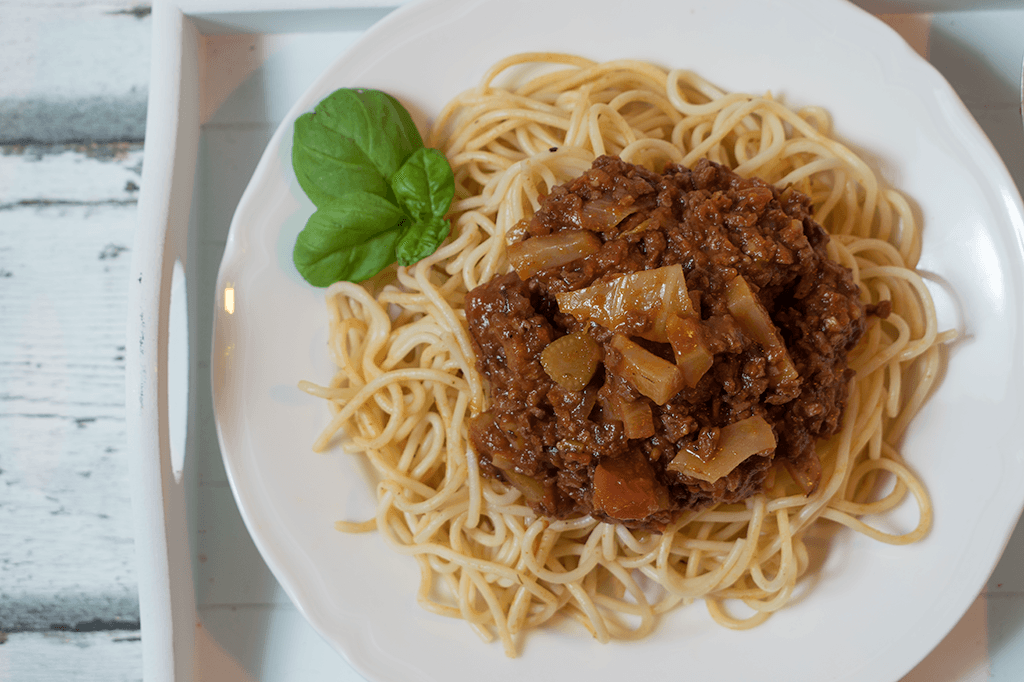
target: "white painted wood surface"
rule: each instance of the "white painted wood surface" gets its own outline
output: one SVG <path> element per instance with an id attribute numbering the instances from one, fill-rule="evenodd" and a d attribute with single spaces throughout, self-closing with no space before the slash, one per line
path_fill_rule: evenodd
<path id="1" fill-rule="evenodd" d="M 1 324 L 4 339 L 0 351 L 0 464 L 3 496 L 0 500 L 0 544 L 5 550 L 0 565 L 0 621 L 5 629 L 39 629 L 54 624 L 73 624 L 82 620 L 137 620 L 129 492 L 125 484 L 123 384 L 126 252 L 131 246 L 134 227 L 134 206 L 130 203 L 74 203 L 6 208 L 0 218 Z M 93 601 L 81 602 L 74 595 L 95 594 Z M 32 162 L 23 159 L 26 171 Z"/>
<path id="2" fill-rule="evenodd" d="M 138 632 L 107 631 L 83 633 L 54 632 L 28 632 L 9 635 L 0 656 L 0 680 L 15 682 L 42 680 L 58 682 L 136 682 L 141 679 L 141 651 Z"/>
<path id="3" fill-rule="evenodd" d="M 149 3 L 120 0 L 49 0 L 31 1 L 3 0 L 0 9 L 0 143 L 131 140 L 141 141 L 144 133 L 149 61 Z"/>
<path id="4" fill-rule="evenodd" d="M 148 79 L 149 15 L 129 0 L 0 0 L 0 647 L 0 680 L 141 680 L 138 604 L 125 445 L 124 392 L 126 285 L 143 151 L 140 144 Z M 261 560 L 238 515 L 217 450 L 209 395 L 208 356 L 213 283 L 232 211 L 276 123 L 321 69 L 360 34 L 358 25 L 348 32 L 203 38 L 202 129 L 189 265 L 193 386 L 189 453 L 194 465 L 190 526 L 195 545 L 198 679 L 220 682 L 359 679 L 297 613 Z M 1018 0 L 864 0 L 860 5 L 880 13 L 950 80 L 996 145 L 1019 185 L 1024 187 L 1024 140 L 1019 109 L 1020 68 L 1024 44 L 1024 5 Z M 904 682 L 1014 681 L 1024 676 L 1024 530 L 1020 525 L 987 589 L 953 632 Z"/>
<path id="5" fill-rule="evenodd" d="M 126 473 L 124 393 L 125 333 L 128 263 L 135 232 L 135 206 L 141 175 L 149 36 L 148 11 L 131 12 L 133 3 L 115 2 L 0 3 L 0 243 L 0 680 L 140 680 L 141 658 L 131 503 Z"/>

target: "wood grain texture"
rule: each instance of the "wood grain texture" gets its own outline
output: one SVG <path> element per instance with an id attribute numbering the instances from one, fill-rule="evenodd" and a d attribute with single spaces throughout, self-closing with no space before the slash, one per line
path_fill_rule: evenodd
<path id="1" fill-rule="evenodd" d="M 0 171 L 7 180 L 0 197 L 0 548 L 0 631 L 17 631 L 93 622 L 138 623 L 138 611 L 125 440 L 124 380 L 127 279 L 135 219 L 134 191 L 126 188 L 141 162 L 141 147 L 121 145 L 100 149 L 37 148 L 30 153 L 8 153 L 0 158 Z M 46 191 L 50 178 L 55 179 L 56 192 Z"/>
<path id="2" fill-rule="evenodd" d="M 99 205 L 103 204 L 134 205 L 140 188 L 142 165 L 142 145 L 135 143 L 122 142 L 105 144 L 11 145 L 1 147 L 0 160 L 0 211 L 21 207 L 52 205 Z"/>
<path id="3" fill-rule="evenodd" d="M 106 2 L 12 2 L 5 0 L 0 6 L 0 143 L 25 142 L 110 141 L 141 140 L 144 135 L 149 67 L 150 22 L 148 7 L 117 0 Z"/>
<path id="4" fill-rule="evenodd" d="M 15 682 L 142 682 L 141 650 L 138 633 L 116 632 L 68 633 L 53 632 L 49 633 L 25 633 L 9 635 L 6 642 L 0 646 L 0 681 Z"/>

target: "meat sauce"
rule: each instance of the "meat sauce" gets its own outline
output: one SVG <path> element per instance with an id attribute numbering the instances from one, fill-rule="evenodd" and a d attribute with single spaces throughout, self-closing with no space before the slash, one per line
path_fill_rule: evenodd
<path id="1" fill-rule="evenodd" d="M 866 309 L 849 271 L 826 256 L 827 233 L 811 218 L 809 198 L 791 189 L 780 190 L 760 180 L 743 178 L 706 159 L 692 169 L 669 165 L 661 175 L 605 155 L 578 179 L 553 189 L 526 226 L 524 238 L 508 250 L 516 270 L 477 287 L 467 295 L 466 312 L 479 370 L 489 382 L 491 408 L 471 421 L 469 435 L 483 474 L 515 485 L 538 514 L 559 518 L 587 515 L 637 528 L 661 530 L 682 512 L 745 499 L 763 489 L 778 464 L 809 494 L 817 487 L 821 472 L 814 441 L 838 431 L 851 375 L 846 356 L 863 334 L 868 314 L 885 315 L 882 307 Z"/>

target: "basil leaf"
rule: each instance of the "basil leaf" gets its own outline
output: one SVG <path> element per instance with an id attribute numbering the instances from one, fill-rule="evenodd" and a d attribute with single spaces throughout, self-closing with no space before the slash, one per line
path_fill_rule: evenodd
<path id="1" fill-rule="evenodd" d="M 424 148 L 421 137 L 409 114 L 395 98 L 375 90 L 339 89 L 320 102 L 313 111 L 296 119 L 293 136 L 292 161 L 298 183 L 317 208 L 296 240 L 292 258 L 298 270 L 311 285 L 326 286 L 338 280 L 361 281 L 371 277 L 396 260 L 407 266 L 434 252 L 449 234 L 450 226 L 444 217 L 454 197 L 454 176 L 442 152 Z"/>
<path id="2" fill-rule="evenodd" d="M 323 126 L 320 119 L 310 112 L 296 119 L 293 138 L 292 162 L 298 182 L 306 194 L 317 207 L 322 206 L 350 192 L 363 191 L 385 197 L 389 190 L 386 179 L 355 141 Z"/>
<path id="3" fill-rule="evenodd" d="M 454 197 L 454 178 L 452 170 L 445 156 L 439 150 L 428 148 L 420 148 L 412 154 L 391 178 L 391 187 L 398 202 L 409 215 L 422 220 L 432 217 L 440 218 L 446 213 Z"/>
<path id="4" fill-rule="evenodd" d="M 358 282 L 370 278 L 396 260 L 396 245 L 406 231 L 408 220 L 401 210 L 383 198 L 366 192 L 353 192 L 319 209 L 311 216 L 298 236 L 293 253 L 293 260 L 299 272 L 311 285 L 325 287 L 339 280 Z"/>
<path id="5" fill-rule="evenodd" d="M 440 217 L 433 216 L 424 221 L 418 221 L 411 224 L 402 235 L 396 246 L 396 255 L 399 264 L 405 266 L 411 265 L 434 252 L 449 234 L 450 228 L 450 222 Z"/>
<path id="6" fill-rule="evenodd" d="M 343 88 L 334 92 L 318 104 L 313 115 L 322 126 L 349 140 L 362 151 L 366 158 L 384 178 L 389 179 L 413 152 L 423 147 L 422 139 L 409 114 L 395 98 L 376 90 Z"/>

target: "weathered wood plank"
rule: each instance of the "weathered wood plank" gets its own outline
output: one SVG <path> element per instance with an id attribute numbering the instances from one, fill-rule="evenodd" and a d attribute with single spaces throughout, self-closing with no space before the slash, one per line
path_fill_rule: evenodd
<path id="1" fill-rule="evenodd" d="M 139 632 L 108 632 L 69 633 L 59 632 L 9 634 L 0 638 L 0 681 L 110 682 L 138 682 L 142 680 L 142 650 Z"/>
<path id="2" fill-rule="evenodd" d="M 134 4 L 115 0 L 105 3 L 18 3 L 0 2 L 0 142 L 59 142 L 93 140 L 140 140 L 144 137 L 147 96 L 151 23 L 148 10 L 132 11 Z"/>
<path id="3" fill-rule="evenodd" d="M 135 219 L 134 204 L 21 206 L 0 211 L 0 549 L 0 630 L 47 628 L 56 623 L 74 625 L 84 619 L 137 621 L 137 585 L 134 566 L 132 513 L 127 477 L 124 398 L 125 328 L 129 258 Z"/>
<path id="4" fill-rule="evenodd" d="M 115 143 L 80 145 L 9 145 L 0 147 L 0 211 L 20 206 L 70 204 L 132 204 L 137 200 L 142 168 L 142 143 Z"/>

